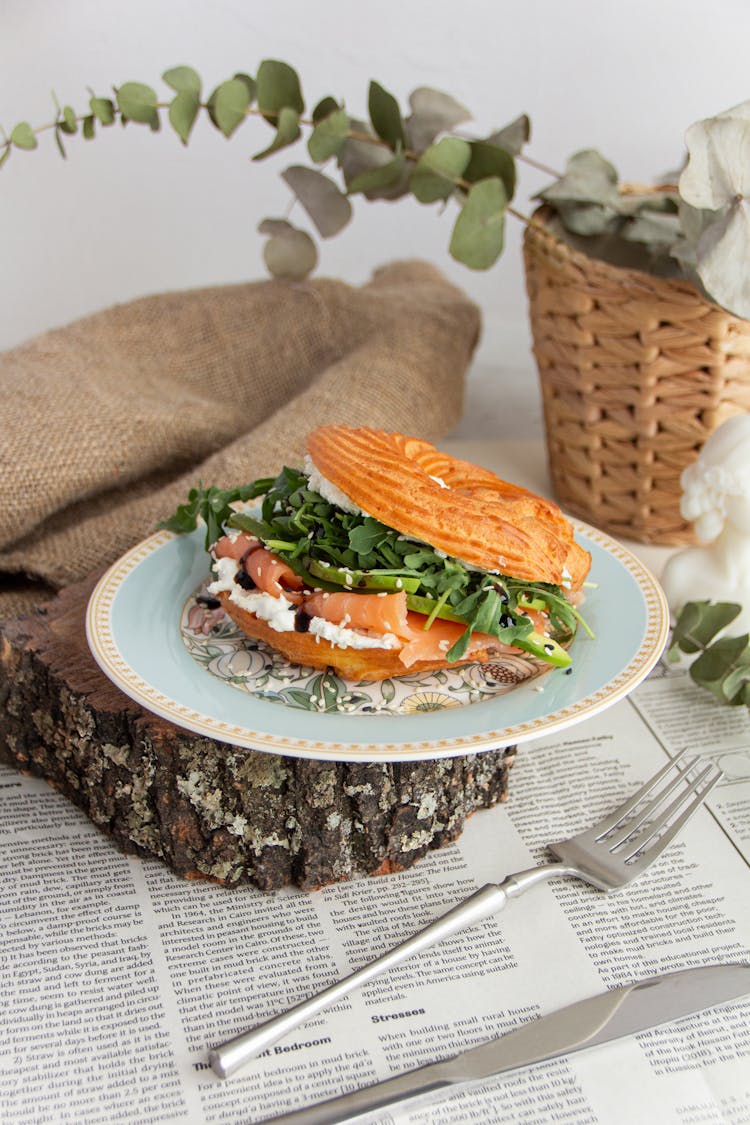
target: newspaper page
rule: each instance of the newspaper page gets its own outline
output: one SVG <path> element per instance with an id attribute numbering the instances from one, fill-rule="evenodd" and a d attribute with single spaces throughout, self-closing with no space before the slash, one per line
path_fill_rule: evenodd
<path id="1" fill-rule="evenodd" d="M 750 722 L 745 708 L 724 708 L 690 682 L 684 670 L 660 667 L 629 699 L 555 737 L 520 746 L 507 803 L 472 816 L 461 838 L 399 875 L 335 885 L 310 894 L 289 890 L 273 895 L 181 880 L 159 862 L 126 857 L 77 810 L 42 781 L 0 767 L 0 1121 L 9 1125 L 52 1123 L 253 1123 L 453 1054 L 606 988 L 664 971 L 714 962 L 750 960 Z M 465 1122 L 587 1125 L 655 1121 L 691 1125 L 750 1122 L 750 998 L 630 1038 L 468 1086 L 426 1106 L 405 1104 L 371 1119 L 385 1125 L 448 1125 Z M 398 967 L 305 1024 L 228 1081 L 217 1079 L 206 1063 L 207 1048 L 293 1005 L 370 960 L 450 908 L 483 884 L 546 860 L 545 844 L 589 827 L 682 747 L 688 737 L 694 750 L 719 761 L 727 773 L 709 809 L 700 810 L 665 857 L 623 892 L 608 897 L 571 878 L 537 887 L 498 914 Z"/>

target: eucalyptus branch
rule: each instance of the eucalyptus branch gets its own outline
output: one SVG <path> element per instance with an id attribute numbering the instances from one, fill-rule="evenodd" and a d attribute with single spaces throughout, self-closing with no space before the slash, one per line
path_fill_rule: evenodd
<path id="1" fill-rule="evenodd" d="M 561 179 L 563 174 L 555 170 L 525 153 L 519 152 L 517 155 L 517 159 L 530 166 L 545 173 L 555 180 Z"/>
<path id="2" fill-rule="evenodd" d="M 690 666 L 689 673 L 694 682 L 710 692 L 723 704 L 750 706 L 750 639 L 746 633 L 738 636 L 726 635 L 724 631 L 742 610 L 736 603 L 711 603 L 707 601 L 688 602 L 682 610 L 675 624 L 668 652 L 668 660 L 677 661 L 682 653 L 695 658 Z"/>
<path id="3" fill-rule="evenodd" d="M 61 106 L 53 92 L 55 120 L 35 128 L 22 120 L 0 144 L 0 165 L 6 162 L 14 149 L 35 150 L 40 135 L 52 130 L 61 156 L 66 157 L 64 140 L 79 131 L 86 141 L 116 123 L 145 125 L 158 132 L 165 117 L 185 145 L 200 114 L 229 139 L 248 118 L 260 119 L 275 132 L 272 141 L 251 157 L 255 162 L 294 145 L 306 131 L 308 155 L 314 167 L 300 163 L 286 168 L 281 175 L 323 239 L 337 234 L 352 218 L 351 197 L 391 200 L 410 194 L 423 205 L 457 200 L 460 209 L 451 234 L 450 253 L 470 268 L 487 269 L 503 252 L 505 213 L 520 214 L 509 207 L 516 185 L 515 158 L 528 139 L 530 125 L 525 115 L 487 138 L 462 139 L 454 128 L 471 115 L 448 94 L 422 87 L 410 94 L 410 112 L 403 114 L 394 96 L 373 80 L 368 87 L 368 119 L 352 118 L 339 100 L 327 95 L 306 115 L 299 77 L 291 65 L 277 60 L 263 60 L 255 77 L 238 72 L 203 97 L 201 77 L 190 67 L 182 66 L 167 70 L 162 77 L 175 96 L 164 100 L 151 86 L 131 81 L 114 88 L 111 96 L 101 97 L 90 91 L 88 113 L 76 113 L 70 105 Z M 268 237 L 263 256 L 274 275 L 299 278 L 307 275 L 317 262 L 317 250 L 310 234 L 291 225 L 288 208 L 284 218 L 262 220 L 258 228 Z M 338 182 L 319 170 L 334 158 L 340 175 Z"/>
<path id="4" fill-rule="evenodd" d="M 741 316 L 750 317 L 750 170 L 735 154 L 750 147 L 750 102 L 688 129 L 690 159 L 677 185 L 622 186 L 615 168 L 593 149 L 574 154 L 562 175 L 523 151 L 531 132 L 526 115 L 481 139 L 456 128 L 471 118 L 469 112 L 450 95 L 421 86 L 409 96 L 409 113 L 403 113 L 395 97 L 374 80 L 368 88 L 368 119 L 356 120 L 336 97 L 325 96 L 306 114 L 299 76 L 287 62 L 263 60 L 255 77 L 237 72 L 203 98 L 201 77 L 190 66 L 173 67 L 161 76 L 175 96 L 165 101 L 151 86 L 131 81 L 114 88 L 111 98 L 91 94 L 88 114 L 79 114 L 53 96 L 56 119 L 35 129 L 22 120 L 0 142 L 0 167 L 15 149 L 36 149 L 40 134 L 52 130 L 61 156 L 66 157 L 64 139 L 80 131 L 86 141 L 114 123 L 145 125 L 158 132 L 165 117 L 185 145 L 200 114 L 228 139 L 251 116 L 273 129 L 274 136 L 252 159 L 256 162 L 296 144 L 306 130 L 308 163 L 291 165 L 280 174 L 322 238 L 336 236 L 352 219 L 351 197 L 393 201 L 410 194 L 421 204 L 456 202 L 460 208 L 451 232 L 449 250 L 454 258 L 473 269 L 489 269 L 503 252 L 506 214 L 528 225 L 534 221 L 511 204 L 515 193 L 517 159 L 549 175 L 555 181 L 536 196 L 555 213 L 560 231 L 583 240 L 583 249 L 620 265 L 685 276 L 697 282 L 713 300 Z M 317 248 L 309 233 L 280 218 L 262 220 L 258 228 L 269 238 L 263 250 L 267 266 L 274 275 L 302 279 L 317 265 Z M 320 171 L 333 160 L 338 168 L 338 180 Z"/>

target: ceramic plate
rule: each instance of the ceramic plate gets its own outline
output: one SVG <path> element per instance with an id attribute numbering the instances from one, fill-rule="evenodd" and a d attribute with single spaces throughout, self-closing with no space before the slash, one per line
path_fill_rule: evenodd
<path id="1" fill-rule="evenodd" d="M 647 674 L 663 652 L 670 620 L 664 595 L 654 578 L 631 553 L 604 534 L 573 520 L 578 540 L 593 554 L 584 614 L 595 635 L 593 641 L 581 629 L 571 647 L 572 671 L 553 669 L 540 676 L 530 676 L 509 690 L 497 665 L 474 666 L 444 673 L 404 677 L 368 686 L 348 684 L 335 676 L 289 666 L 259 643 L 246 643 L 226 619 L 213 625 L 198 616 L 194 601 L 209 573 L 203 528 L 183 537 L 160 531 L 132 549 L 103 576 L 91 596 L 87 614 L 87 640 L 98 665 L 119 688 L 145 708 L 195 733 L 236 745 L 285 755 L 332 760 L 414 760 L 454 756 L 516 744 L 560 731 L 623 699 Z"/>

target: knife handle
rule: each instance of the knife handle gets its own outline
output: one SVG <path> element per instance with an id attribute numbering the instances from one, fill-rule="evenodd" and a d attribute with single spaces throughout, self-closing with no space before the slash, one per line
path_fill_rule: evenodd
<path id="1" fill-rule="evenodd" d="M 210 1051 L 207 1057 L 214 1072 L 223 1078 L 227 1078 L 254 1057 L 327 1006 L 334 1003 L 382 973 L 460 930 L 476 923 L 500 910 L 506 903 L 513 889 L 507 886 L 510 880 L 505 880 L 503 884 L 487 884 L 455 907 L 422 930 L 377 959 L 321 992 L 297 1005 L 285 1013 L 233 1038 Z"/>

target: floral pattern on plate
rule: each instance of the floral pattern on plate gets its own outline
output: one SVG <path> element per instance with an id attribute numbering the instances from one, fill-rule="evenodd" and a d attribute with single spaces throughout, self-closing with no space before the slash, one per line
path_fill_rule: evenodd
<path id="1" fill-rule="evenodd" d="M 342 678 L 333 671 L 292 664 L 262 641 L 247 637 L 221 609 L 213 608 L 202 586 L 184 604 L 180 622 L 182 639 L 191 657 L 208 672 L 241 691 L 269 701 L 305 711 L 333 713 L 384 714 L 408 714 L 444 710 L 483 701 L 511 691 L 515 686 L 548 670 L 549 666 L 531 656 L 515 655 L 499 657 L 484 665 L 472 664 L 431 672 L 408 673 L 384 680 L 353 683 Z M 206 605 L 197 599 L 204 599 L 210 603 Z"/>

